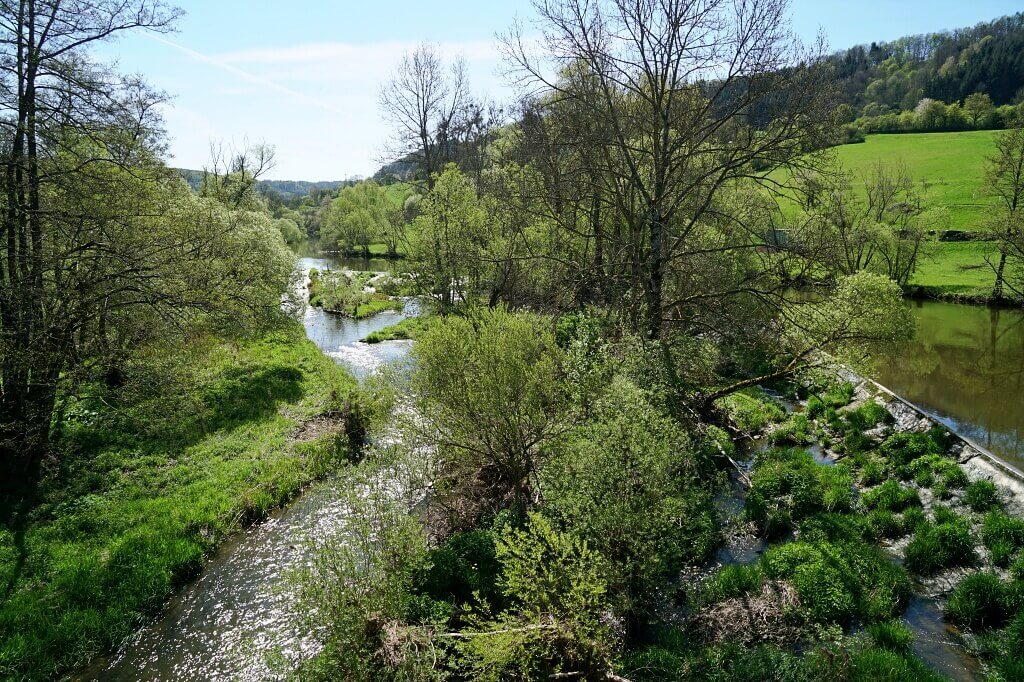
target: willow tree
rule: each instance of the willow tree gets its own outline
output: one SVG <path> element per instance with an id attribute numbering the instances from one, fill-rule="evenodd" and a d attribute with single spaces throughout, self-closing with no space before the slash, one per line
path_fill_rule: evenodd
<path id="1" fill-rule="evenodd" d="M 788 29 L 786 0 L 536 0 L 540 49 L 521 26 L 513 29 L 504 42 L 518 84 L 552 104 L 568 100 L 603 138 L 597 154 L 588 155 L 587 162 L 599 165 L 618 218 L 624 225 L 620 255 L 630 258 L 626 266 L 641 297 L 632 303 L 637 323 L 649 337 L 655 337 L 699 295 L 705 308 L 714 299 L 686 288 L 690 265 L 698 235 L 710 222 L 724 218 L 718 196 L 729 184 L 742 180 L 767 186 L 775 181 L 774 169 L 808 163 L 807 152 L 821 147 L 828 132 L 832 89 L 825 68 L 818 66 L 821 49 L 803 50 Z M 752 240 L 745 240 L 739 248 L 756 248 Z"/>

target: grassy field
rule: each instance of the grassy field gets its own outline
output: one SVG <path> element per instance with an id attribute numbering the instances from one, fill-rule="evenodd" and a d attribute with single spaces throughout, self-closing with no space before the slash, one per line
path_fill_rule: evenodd
<path id="1" fill-rule="evenodd" d="M 938 242 L 938 233 L 946 229 L 976 232 L 984 230 L 993 199 L 984 194 L 984 171 L 987 157 L 994 152 L 993 140 L 998 131 L 969 131 L 971 132 L 873 135 L 863 143 L 842 146 L 835 150 L 837 159 L 844 169 L 853 173 L 858 186 L 870 175 L 876 164 L 903 164 L 922 192 L 925 206 L 947 208 L 949 224 L 934 227 L 937 233 L 911 282 L 914 292 L 930 296 L 983 300 L 991 294 L 995 277 L 984 259 L 997 251 L 994 243 L 985 241 L 953 242 Z"/>
<path id="2" fill-rule="evenodd" d="M 868 177 L 876 164 L 881 162 L 887 165 L 903 164 L 914 181 L 924 188 L 924 198 L 927 205 L 948 208 L 950 215 L 949 229 L 976 231 L 983 228 L 986 218 L 986 208 L 993 200 L 985 195 L 983 189 L 986 158 L 994 152 L 993 140 L 998 131 L 969 131 L 971 132 L 873 135 L 863 143 L 842 146 L 837 149 L 838 159 L 845 169 L 860 177 Z"/>
<path id="3" fill-rule="evenodd" d="M 165 357 L 164 368 L 148 381 L 160 392 L 143 393 L 134 400 L 111 406 L 102 390 L 67 409 L 59 467 L 42 482 L 34 505 L 0 524 L 0 679 L 50 679 L 118 643 L 156 611 L 175 588 L 198 573 L 206 557 L 224 536 L 254 521 L 294 496 L 304 485 L 339 464 L 347 454 L 347 440 L 337 434 L 306 438 L 299 429 L 310 418 L 341 406 L 352 397 L 355 381 L 319 351 L 296 322 L 257 340 L 236 344 L 207 344 L 187 356 Z"/>

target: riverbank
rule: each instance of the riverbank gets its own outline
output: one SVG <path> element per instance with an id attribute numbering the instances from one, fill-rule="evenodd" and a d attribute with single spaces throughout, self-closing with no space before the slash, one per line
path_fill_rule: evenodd
<path id="1" fill-rule="evenodd" d="M 0 583 L 6 596 L 0 608 L 0 677 L 46 680 L 114 647 L 160 609 L 169 594 L 200 572 L 205 562 L 224 538 L 289 501 L 306 485 L 335 467 L 349 455 L 344 416 L 356 385 L 351 376 L 322 353 L 295 321 L 261 338 L 232 344 L 204 343 L 174 354 L 167 349 L 157 371 L 142 380 L 135 400 L 113 403 L 99 388 L 69 408 L 61 441 L 62 463 L 41 484 L 34 504 L 0 526 Z"/>
<path id="2" fill-rule="evenodd" d="M 789 416 L 763 429 L 749 467 L 749 493 L 734 491 L 741 510 L 726 547 L 756 547 L 753 553 L 726 553 L 723 568 L 711 577 L 693 622 L 712 639 L 798 641 L 802 634 L 784 614 L 785 603 L 766 602 L 762 591 L 771 579 L 792 589 L 789 601 L 822 622 L 834 620 L 858 623 L 878 646 L 916 653 L 935 671 L 958 680 L 982 680 L 982 661 L 1002 679 L 1014 679 L 1021 642 L 1011 623 L 1024 623 L 1024 606 L 1018 596 L 1024 591 L 1024 475 L 974 442 L 952 432 L 913 405 L 873 381 L 841 369 L 835 383 L 816 386 L 786 405 Z M 745 610 L 762 608 L 761 618 L 747 618 Z M 802 568 L 793 573 L 793 556 Z M 764 395 L 767 406 L 776 399 Z M 910 676 L 923 679 L 923 670 Z"/>

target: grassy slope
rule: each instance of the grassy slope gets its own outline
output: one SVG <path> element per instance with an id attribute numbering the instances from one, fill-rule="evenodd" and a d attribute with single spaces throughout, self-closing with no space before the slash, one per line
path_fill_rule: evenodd
<path id="1" fill-rule="evenodd" d="M 322 354 L 295 323 L 260 340 L 239 345 L 208 348 L 186 370 L 198 378 L 183 391 L 175 392 L 165 410 L 155 412 L 155 420 L 163 425 L 162 435 L 139 435 L 139 423 L 105 421 L 70 427 L 61 469 L 41 486 L 40 501 L 24 518 L 0 527 L 0 588 L 5 590 L 0 607 L 0 678 L 46 679 L 112 647 L 156 611 L 173 589 L 198 572 L 204 558 L 225 535 L 258 518 L 296 493 L 302 486 L 335 464 L 341 453 L 333 438 L 299 444 L 289 437 L 304 420 L 340 404 L 355 385 L 353 380 Z"/>
<path id="2" fill-rule="evenodd" d="M 996 131 L 971 131 L 972 132 L 877 135 L 869 136 L 864 144 L 850 144 L 837 149 L 838 158 L 844 167 L 859 177 L 867 176 L 878 161 L 888 164 L 903 163 L 916 183 L 927 183 L 925 194 L 926 205 L 948 208 L 950 218 L 948 228 L 972 232 L 984 229 L 988 208 L 992 201 L 983 193 L 985 158 L 994 151 L 993 142 Z M 990 242 L 937 242 L 932 245 L 930 255 L 921 262 L 911 284 L 935 295 L 949 295 L 983 299 L 991 293 L 994 277 L 985 262 L 985 255 L 994 253 L 996 247 Z"/>
<path id="3" fill-rule="evenodd" d="M 951 215 L 949 229 L 972 231 L 982 229 L 986 216 L 986 208 L 993 201 L 983 193 L 985 158 L 994 152 L 993 141 L 996 131 L 971 131 L 970 132 L 878 135 L 869 136 L 864 143 L 841 146 L 837 151 L 839 160 L 845 168 L 859 177 L 869 176 L 874 165 L 880 162 L 890 165 L 901 163 L 905 165 L 911 178 L 917 183 L 926 182 L 925 200 L 929 206 L 946 207 Z"/>

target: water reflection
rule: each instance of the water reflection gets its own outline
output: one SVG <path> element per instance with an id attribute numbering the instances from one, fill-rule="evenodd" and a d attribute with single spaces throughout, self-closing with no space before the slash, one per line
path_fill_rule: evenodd
<path id="1" fill-rule="evenodd" d="M 912 304 L 918 327 L 916 338 L 899 353 L 879 367 L 875 377 L 883 384 L 928 412 L 954 430 L 973 439 L 1020 468 L 1024 465 L 1024 318 L 1024 312 L 942 302 L 919 302 Z"/>

